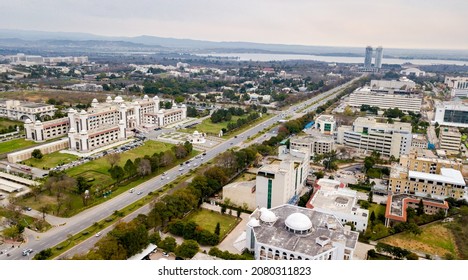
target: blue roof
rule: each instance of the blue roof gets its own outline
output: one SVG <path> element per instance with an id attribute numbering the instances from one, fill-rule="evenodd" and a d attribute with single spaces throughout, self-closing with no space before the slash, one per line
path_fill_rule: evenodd
<path id="1" fill-rule="evenodd" d="M 305 129 L 308 129 L 312 127 L 315 123 L 316 122 L 313 121 L 309 122 L 309 123 L 305 125 Z"/>

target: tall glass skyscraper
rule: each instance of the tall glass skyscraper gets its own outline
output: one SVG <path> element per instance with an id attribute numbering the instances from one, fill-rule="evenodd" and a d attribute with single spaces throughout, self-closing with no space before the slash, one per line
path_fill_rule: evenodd
<path id="1" fill-rule="evenodd" d="M 369 47 L 366 47 L 365 55 L 364 66 L 366 68 L 371 68 L 372 66 L 373 48 L 371 46 L 367 46 Z"/>
<path id="2" fill-rule="evenodd" d="M 379 69 L 382 67 L 383 50 L 383 49 L 380 45 L 375 51 L 375 62 L 374 66 Z"/>

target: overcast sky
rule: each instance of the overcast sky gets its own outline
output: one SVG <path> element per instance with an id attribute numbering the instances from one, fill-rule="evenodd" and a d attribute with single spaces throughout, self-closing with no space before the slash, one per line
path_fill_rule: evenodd
<path id="1" fill-rule="evenodd" d="M 390 48 L 427 48 L 468 49 L 468 0 L 228 0 L 72 0 L 0 0 L 0 28 L 49 31 L 83 32 L 101 35 L 122 36 L 154 35 L 164 37 L 197 39 L 215 41 L 243 41 L 269 43 L 294 44 L 329 46 L 351 46 L 380 45 Z"/>

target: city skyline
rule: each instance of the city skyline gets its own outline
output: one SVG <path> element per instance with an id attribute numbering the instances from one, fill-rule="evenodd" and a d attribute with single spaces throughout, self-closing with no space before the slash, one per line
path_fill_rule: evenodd
<path id="1" fill-rule="evenodd" d="M 108 36 L 127 36 L 131 37 L 144 35 L 214 41 L 231 41 L 327 46 L 339 46 L 360 47 L 370 45 L 388 48 L 451 49 L 468 49 L 468 40 L 467 36 L 459 36 L 460 28 L 468 25 L 468 21 L 463 12 L 468 7 L 468 3 L 460 0 L 454 0 L 447 3 L 417 0 L 409 1 L 373 2 L 369 0 L 347 1 L 340 0 L 324 1 L 312 1 L 298 0 L 285 2 L 275 0 L 239 1 L 233 2 L 202 0 L 194 2 L 185 0 L 173 1 L 158 1 L 138 0 L 130 2 L 118 0 L 114 1 L 103 0 L 98 2 L 87 0 L 82 1 L 20 0 L 0 4 L 0 16 L 3 20 L 2 28 L 9 29 L 36 30 L 58 32 L 82 32 Z"/>

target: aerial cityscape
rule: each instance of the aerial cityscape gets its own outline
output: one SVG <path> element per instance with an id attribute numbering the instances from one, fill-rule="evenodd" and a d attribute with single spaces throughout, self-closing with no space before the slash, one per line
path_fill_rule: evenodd
<path id="1" fill-rule="evenodd" d="M 449 11 L 448 5 L 416 0 L 400 14 L 424 13 L 429 17 L 438 13 L 451 19 L 440 26 L 429 19 L 414 15 L 420 22 L 409 27 L 387 14 L 376 15 L 357 8 L 372 4 L 369 0 L 354 1 L 356 6 L 340 1 L 298 1 L 294 3 L 258 1 L 244 14 L 235 16 L 225 11 L 250 5 L 244 0 L 222 7 L 221 3 L 181 1 L 185 4 L 162 1 L 109 4 L 112 1 L 64 3 L 45 0 L 41 5 L 35 1 L 4 3 L 0 15 L 5 23 L 0 30 L 0 262 L 14 260 L 312 260 L 468 260 L 468 39 L 451 30 L 468 24 L 461 8 Z M 398 10 L 397 4 L 373 3 L 372 9 Z M 335 26 L 330 26 L 330 10 L 334 8 L 331 2 L 338 2 Z M 280 17 L 295 11 L 296 17 L 289 22 Z M 57 16 L 43 15 L 56 4 Z M 103 14 L 101 5 L 111 5 L 108 14 Z M 258 4 L 271 5 L 268 15 Z M 311 20 L 310 13 L 319 10 L 324 11 Z M 362 28 L 374 19 L 376 26 Z M 445 30 L 438 39 L 432 33 Z"/>

